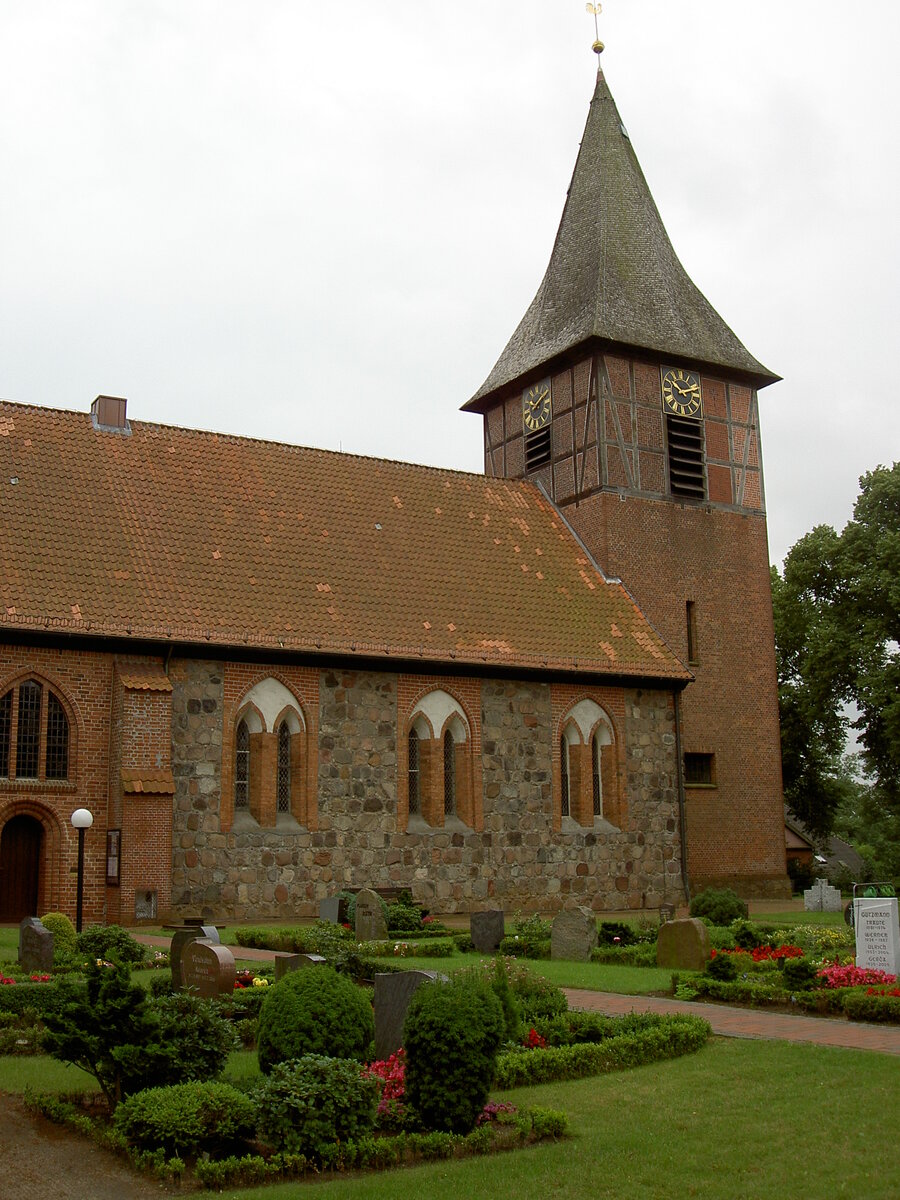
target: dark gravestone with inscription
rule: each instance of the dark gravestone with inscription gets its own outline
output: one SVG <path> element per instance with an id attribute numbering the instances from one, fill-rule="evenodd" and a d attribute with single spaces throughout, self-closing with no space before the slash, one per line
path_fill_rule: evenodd
<path id="1" fill-rule="evenodd" d="M 355 915 L 355 934 L 357 941 L 380 941 L 387 939 L 387 925 L 385 920 L 383 903 L 378 895 L 369 889 L 364 889 L 357 893 Z"/>
<path id="2" fill-rule="evenodd" d="M 54 936 L 37 917 L 27 917 L 20 924 L 19 949 L 19 963 L 24 971 L 33 972 L 48 972 L 53 966 Z"/>
<path id="3" fill-rule="evenodd" d="M 321 955 L 302 953 L 295 954 L 277 953 L 274 960 L 275 968 L 275 981 L 277 982 L 290 972 L 314 966 L 325 965 L 327 960 Z"/>
<path id="4" fill-rule="evenodd" d="M 375 1049 L 376 1060 L 385 1060 L 402 1046 L 403 1027 L 409 1005 L 413 995 L 422 984 L 437 981 L 445 982 L 447 977 L 436 972 L 415 970 L 393 973 L 375 974 L 374 981 Z"/>
<path id="5" fill-rule="evenodd" d="M 492 954 L 497 951 L 505 933 L 504 924 L 504 912 L 500 910 L 486 910 L 472 913 L 470 917 L 470 935 L 475 949 L 480 952 Z"/>
<path id="6" fill-rule="evenodd" d="M 202 938 L 216 946 L 220 941 L 218 931 L 214 926 L 192 924 L 181 929 L 177 929 L 173 935 L 170 948 L 170 966 L 174 990 L 179 990 L 184 986 L 182 969 L 183 955 L 186 946 L 197 939 Z"/>
<path id="7" fill-rule="evenodd" d="M 202 997 L 211 998 L 233 993 L 236 973 L 235 960 L 230 950 L 226 947 L 213 944 L 209 939 L 195 939 L 186 945 L 183 952 L 181 963 L 183 987 L 197 992 Z"/>
<path id="8" fill-rule="evenodd" d="M 319 906 L 319 919 L 333 923 L 341 924 L 347 921 L 347 902 L 345 897 L 336 895 L 321 899 Z"/>

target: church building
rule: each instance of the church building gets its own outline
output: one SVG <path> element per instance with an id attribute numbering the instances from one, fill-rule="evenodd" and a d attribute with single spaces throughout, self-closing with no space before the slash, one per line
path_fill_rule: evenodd
<path id="1" fill-rule="evenodd" d="M 402 886 L 437 913 L 478 909 L 653 908 L 710 884 L 728 884 L 749 897 L 787 895 L 773 635 L 756 391 L 777 378 L 751 356 L 689 280 L 675 256 L 601 72 L 550 264 L 534 301 L 484 384 L 464 408 L 483 416 L 484 476 L 142 422 L 120 397 L 98 396 L 86 414 L 0 402 L 0 920 L 75 907 L 78 808 L 93 814 L 84 841 L 84 920 L 130 923 L 197 914 L 228 922 L 315 915 L 320 899 L 347 886 Z"/>

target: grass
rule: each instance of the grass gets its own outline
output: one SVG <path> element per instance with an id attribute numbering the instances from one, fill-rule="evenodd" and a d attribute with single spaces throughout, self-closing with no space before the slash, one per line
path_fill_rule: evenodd
<path id="1" fill-rule="evenodd" d="M 520 959 L 530 970 L 547 978 L 559 987 L 613 992 L 632 995 L 671 991 L 671 969 L 643 968 L 593 963 L 578 963 L 565 961 Z M 450 958 L 390 958 L 385 960 L 412 970 L 431 970 L 447 974 L 482 961 L 485 956 L 474 954 L 457 954 Z M 680 972 L 685 978 L 690 973 Z"/>
<path id="2" fill-rule="evenodd" d="M 524 1195 L 569 1200 L 613 1200 L 640 1195 L 641 1200 L 670 1200 L 674 1196 L 703 1200 L 828 1200 L 865 1195 L 866 1200 L 891 1200 L 900 1194 L 900 1160 L 895 1152 L 894 1133 L 900 1113 L 895 1062 L 891 1056 L 789 1043 L 716 1039 L 700 1054 L 615 1075 L 498 1094 L 503 1100 L 562 1109 L 570 1116 L 572 1139 L 507 1155 L 443 1162 L 406 1170 L 321 1181 L 320 1200 L 416 1200 L 426 1193 L 431 1200 L 519 1200 Z M 307 1183 L 225 1192 L 225 1200 L 296 1200 L 309 1194 Z"/>

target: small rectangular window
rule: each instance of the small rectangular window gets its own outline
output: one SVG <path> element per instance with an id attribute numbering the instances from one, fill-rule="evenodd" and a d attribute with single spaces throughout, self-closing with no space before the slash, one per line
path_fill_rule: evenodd
<path id="1" fill-rule="evenodd" d="M 684 753 L 685 786 L 710 787 L 716 785 L 715 772 L 715 756 L 710 753 Z"/>
<path id="2" fill-rule="evenodd" d="M 687 600 L 686 605 L 686 621 L 688 662 L 694 664 L 699 662 L 697 636 L 696 611 L 696 605 L 694 601 Z"/>

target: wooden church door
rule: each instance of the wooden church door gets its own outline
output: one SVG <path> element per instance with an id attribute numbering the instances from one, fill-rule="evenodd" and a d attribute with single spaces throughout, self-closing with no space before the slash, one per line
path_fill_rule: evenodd
<path id="1" fill-rule="evenodd" d="M 43 830 L 39 821 L 27 815 L 20 815 L 8 820 L 0 835 L 0 922 L 18 922 L 24 917 L 37 915 L 40 861 Z"/>

